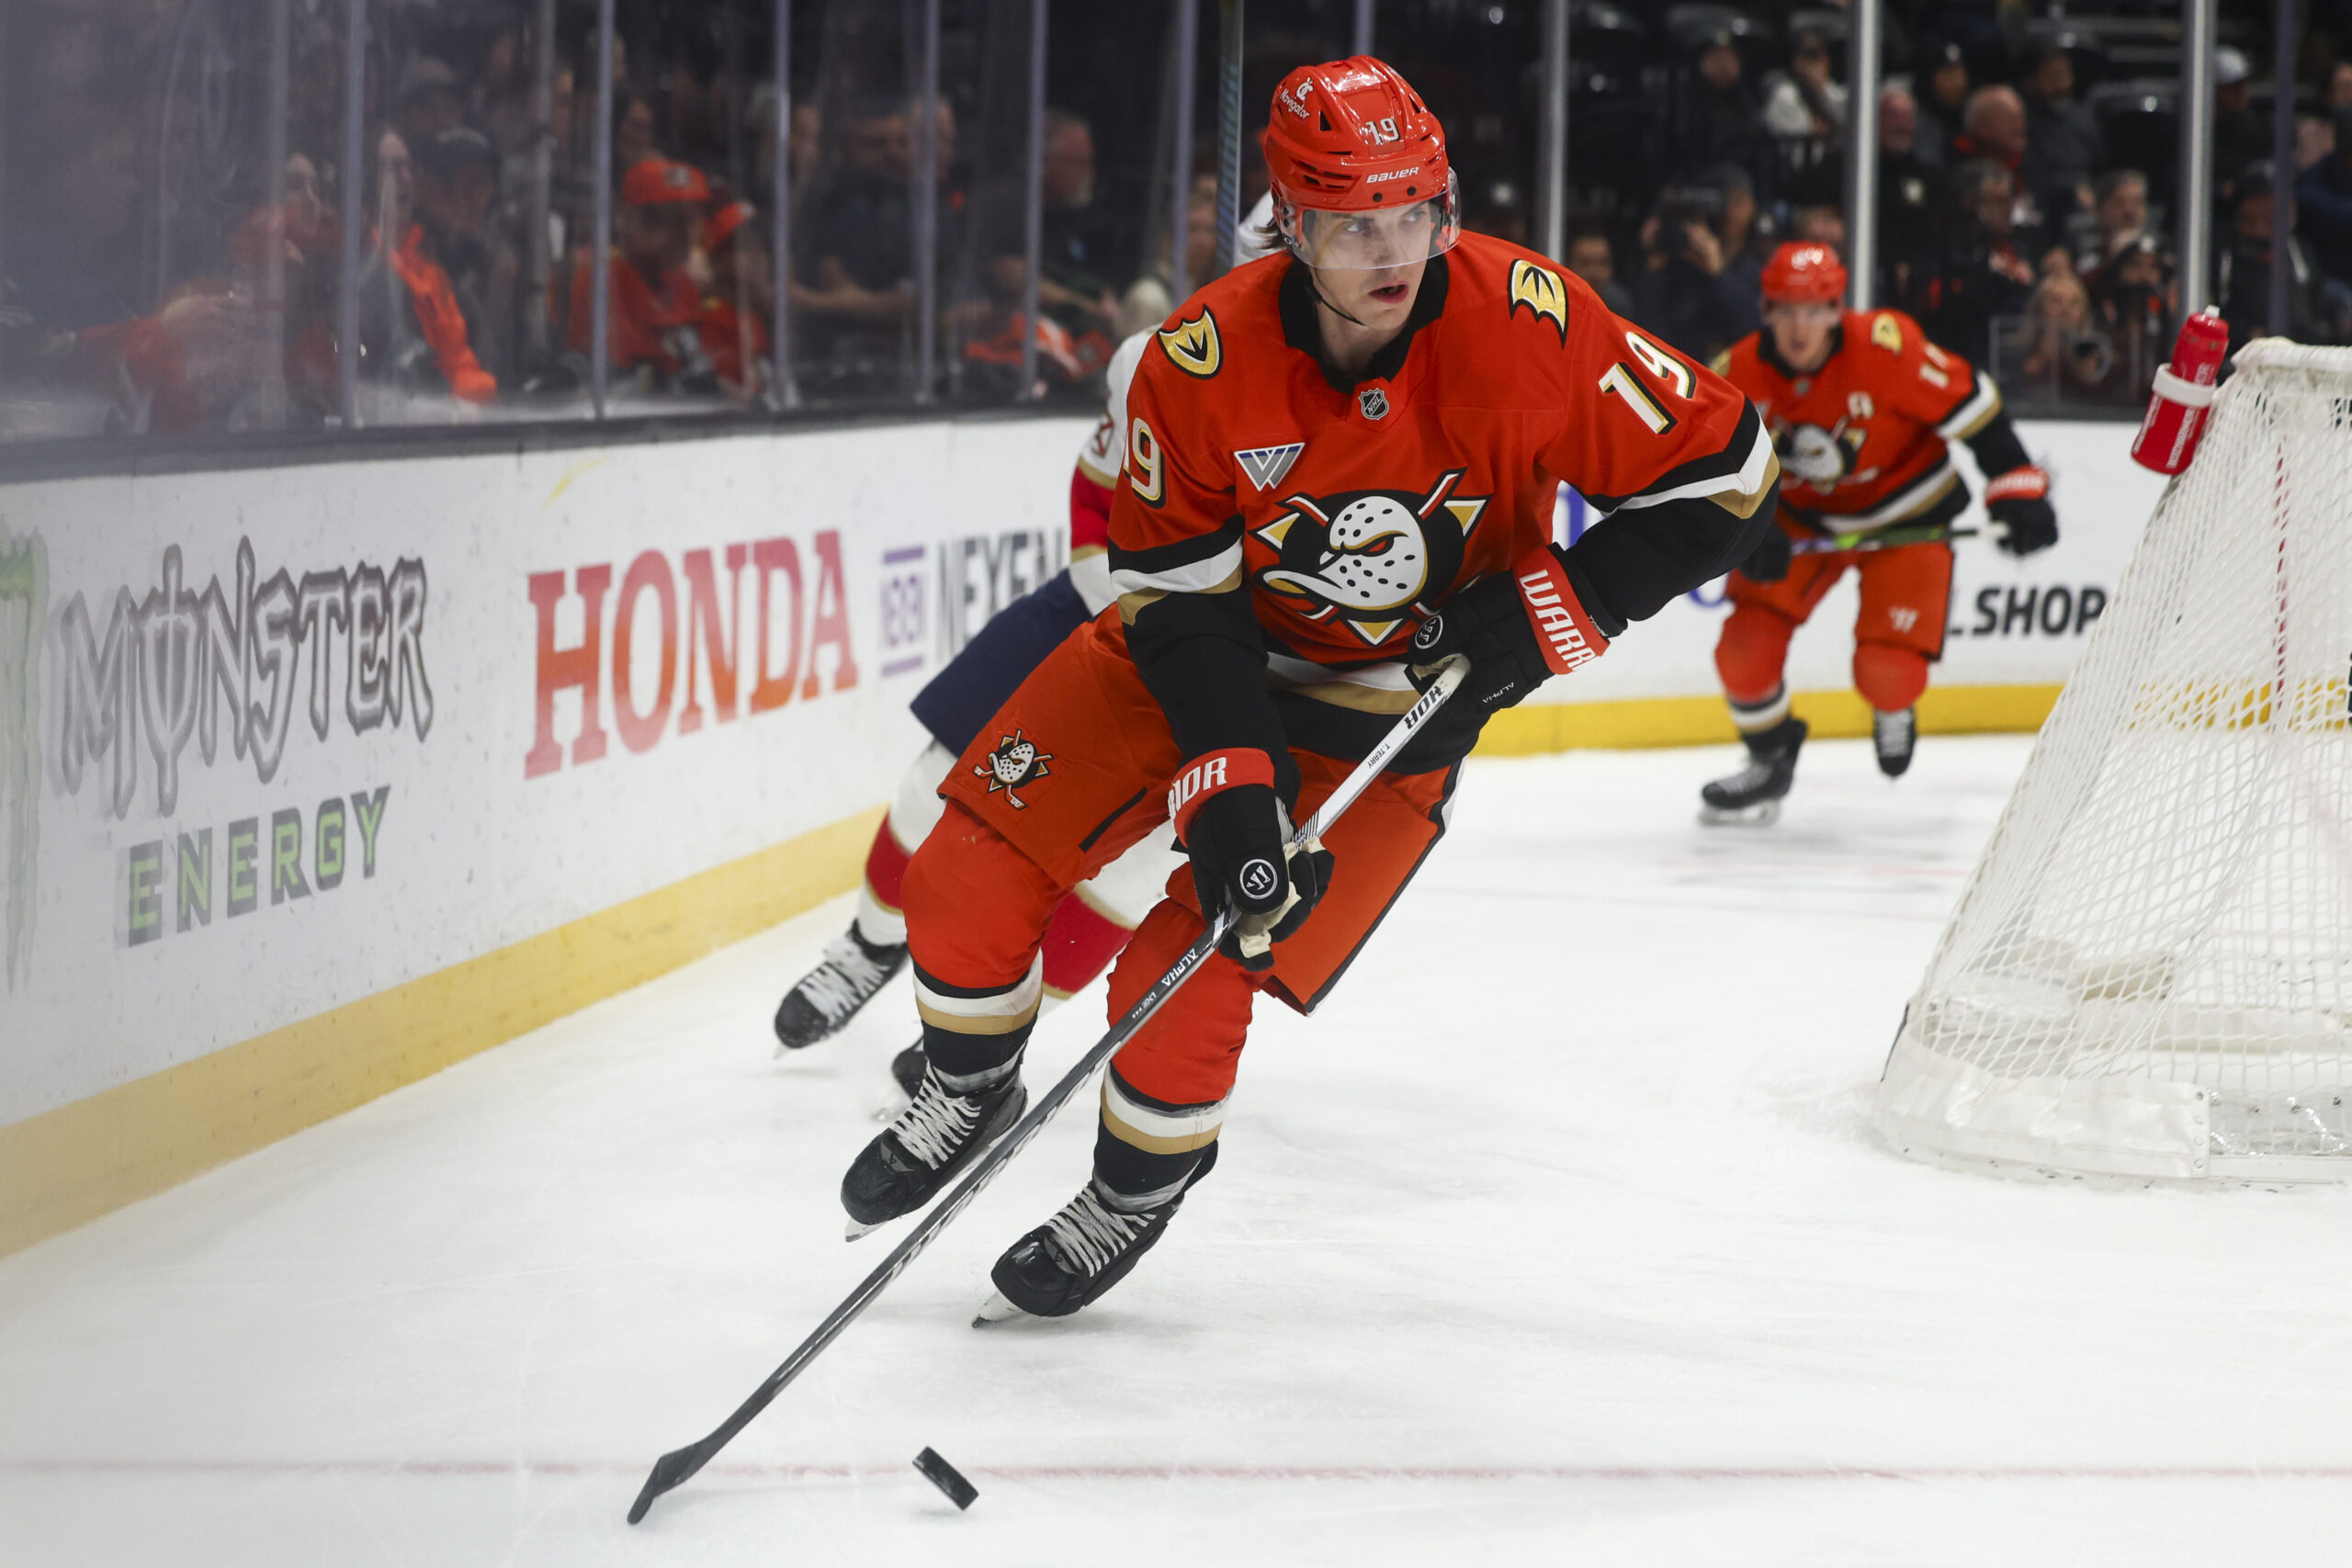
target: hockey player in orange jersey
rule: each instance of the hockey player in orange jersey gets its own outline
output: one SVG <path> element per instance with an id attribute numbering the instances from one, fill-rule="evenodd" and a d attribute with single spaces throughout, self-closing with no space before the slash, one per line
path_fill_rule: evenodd
<path id="1" fill-rule="evenodd" d="M 1294 71 L 1277 88 L 1265 141 L 1281 251 L 1227 273 L 1177 309 L 1146 354 L 1128 393 L 1126 449 L 1108 528 L 1116 604 L 1059 646 L 1010 698 L 947 775 L 945 817 L 913 855 L 902 894 L 929 1070 L 911 1106 L 855 1158 L 842 1185 L 854 1232 L 922 1208 L 1022 1112 L 1021 1059 L 1040 1004 L 1040 941 L 1064 892 L 1172 817 L 1188 857 L 1113 970 L 1109 1010 L 1123 1013 L 1227 907 L 1240 922 L 1224 946 L 1113 1059 L 1103 1088 L 1092 1175 L 1074 1199 L 1001 1256 L 987 1315 L 1074 1313 L 1125 1275 L 1214 1161 L 1253 1001 L 1261 991 L 1306 1012 L 1335 985 L 1443 830 L 1458 771 L 1487 716 L 1594 657 L 1670 599 L 1749 556 L 1769 525 L 1779 465 L 1757 413 L 1731 386 L 1616 318 L 1578 278 L 1527 250 L 1458 231 L 1458 197 L 1439 123 L 1393 69 L 1363 57 Z M 1460 652 L 1472 662 L 1462 688 L 1310 852 L 1288 854 L 1289 824 L 1322 799 L 1416 699 L 1415 677 Z M 1566 479 L 1608 515 L 1565 549 L 1549 543 L 1555 489 Z"/>
<path id="2" fill-rule="evenodd" d="M 1765 419 L 1784 467 L 1777 527 L 1728 582 L 1731 605 L 1714 657 L 1734 719 L 1751 754 L 1747 767 L 1701 791 L 1710 820 L 1771 820 L 1790 785 L 1806 725 L 1792 715 L 1783 671 L 1790 637 L 1849 568 L 1859 574 L 1860 593 L 1852 669 L 1856 688 L 1873 708 L 1876 759 L 1890 778 L 1906 771 L 1916 739 L 1915 705 L 1944 642 L 1952 561 L 1949 530 L 1968 500 L 1946 443 L 1964 440 L 1988 477 L 1984 497 L 2001 547 L 2020 558 L 2050 546 L 2058 537 L 2046 474 L 2028 458 L 1990 378 L 1926 338 L 1917 322 L 1897 310 L 1842 311 L 1848 276 L 1834 250 L 1815 243 L 1781 245 L 1763 272 L 1763 329 L 1728 348 L 1713 367 L 1750 399 Z"/>

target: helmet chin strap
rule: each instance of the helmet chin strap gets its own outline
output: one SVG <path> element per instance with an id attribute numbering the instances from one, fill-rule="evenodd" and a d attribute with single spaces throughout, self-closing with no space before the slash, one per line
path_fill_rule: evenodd
<path id="1" fill-rule="evenodd" d="M 1362 327 L 1370 325 L 1359 317 L 1334 303 L 1321 288 L 1319 281 L 1319 271 L 1303 252 L 1298 240 L 1288 230 L 1294 225 L 1303 225 L 1303 219 L 1292 212 L 1290 226 L 1283 223 L 1283 213 L 1278 209 L 1276 216 L 1276 227 L 1281 231 L 1283 243 L 1297 263 L 1307 269 L 1309 289 L 1322 307 L 1352 324 Z"/>
<path id="2" fill-rule="evenodd" d="M 1359 317 L 1332 302 L 1319 287 L 1319 274 L 1311 265 L 1300 258 L 1301 264 L 1308 266 L 1310 290 L 1323 308 L 1356 325 L 1365 327 L 1370 326 Z"/>

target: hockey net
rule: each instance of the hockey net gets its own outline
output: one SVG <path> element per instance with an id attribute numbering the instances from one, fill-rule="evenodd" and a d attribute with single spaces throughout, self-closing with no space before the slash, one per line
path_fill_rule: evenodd
<path id="1" fill-rule="evenodd" d="M 1905 1014 L 1879 1092 L 1879 1126 L 1904 1152 L 2111 1176 L 2189 1179 L 2327 1180 L 2352 1174 L 2352 353 L 2263 341 L 2240 353 L 2191 468 L 2170 485 L 2046 726 Z"/>

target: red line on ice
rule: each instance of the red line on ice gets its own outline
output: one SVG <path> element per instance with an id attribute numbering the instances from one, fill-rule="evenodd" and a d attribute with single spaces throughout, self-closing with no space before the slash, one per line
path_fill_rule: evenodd
<path id="1" fill-rule="evenodd" d="M 1358 1465 L 1016 1465 L 965 1467 L 974 1474 L 1011 1481 L 1147 1481 L 1446 1483 L 1530 1481 L 1562 1483 L 1810 1483 L 1862 1480 L 1912 1482 L 2293 1480 L 2352 1481 L 2352 1465 L 1576 1465 L 1416 1466 Z M 492 1476 L 517 1474 L 639 1476 L 649 1465 L 605 1461 L 352 1460 L 0 1459 L 0 1473 L 89 1474 Z M 712 1463 L 704 1473 L 752 1479 L 797 1480 L 863 1480 L 898 1478 L 904 1466 Z"/>

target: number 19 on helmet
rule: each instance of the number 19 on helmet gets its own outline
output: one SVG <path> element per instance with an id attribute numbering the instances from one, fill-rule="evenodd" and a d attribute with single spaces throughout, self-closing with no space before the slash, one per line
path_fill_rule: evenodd
<path id="1" fill-rule="evenodd" d="M 1275 228 L 1290 252 L 1317 270 L 1377 270 L 1412 265 L 1452 248 L 1461 233 L 1461 204 L 1441 124 L 1396 70 L 1369 55 L 1295 69 L 1276 88 L 1263 145 L 1271 179 Z"/>

